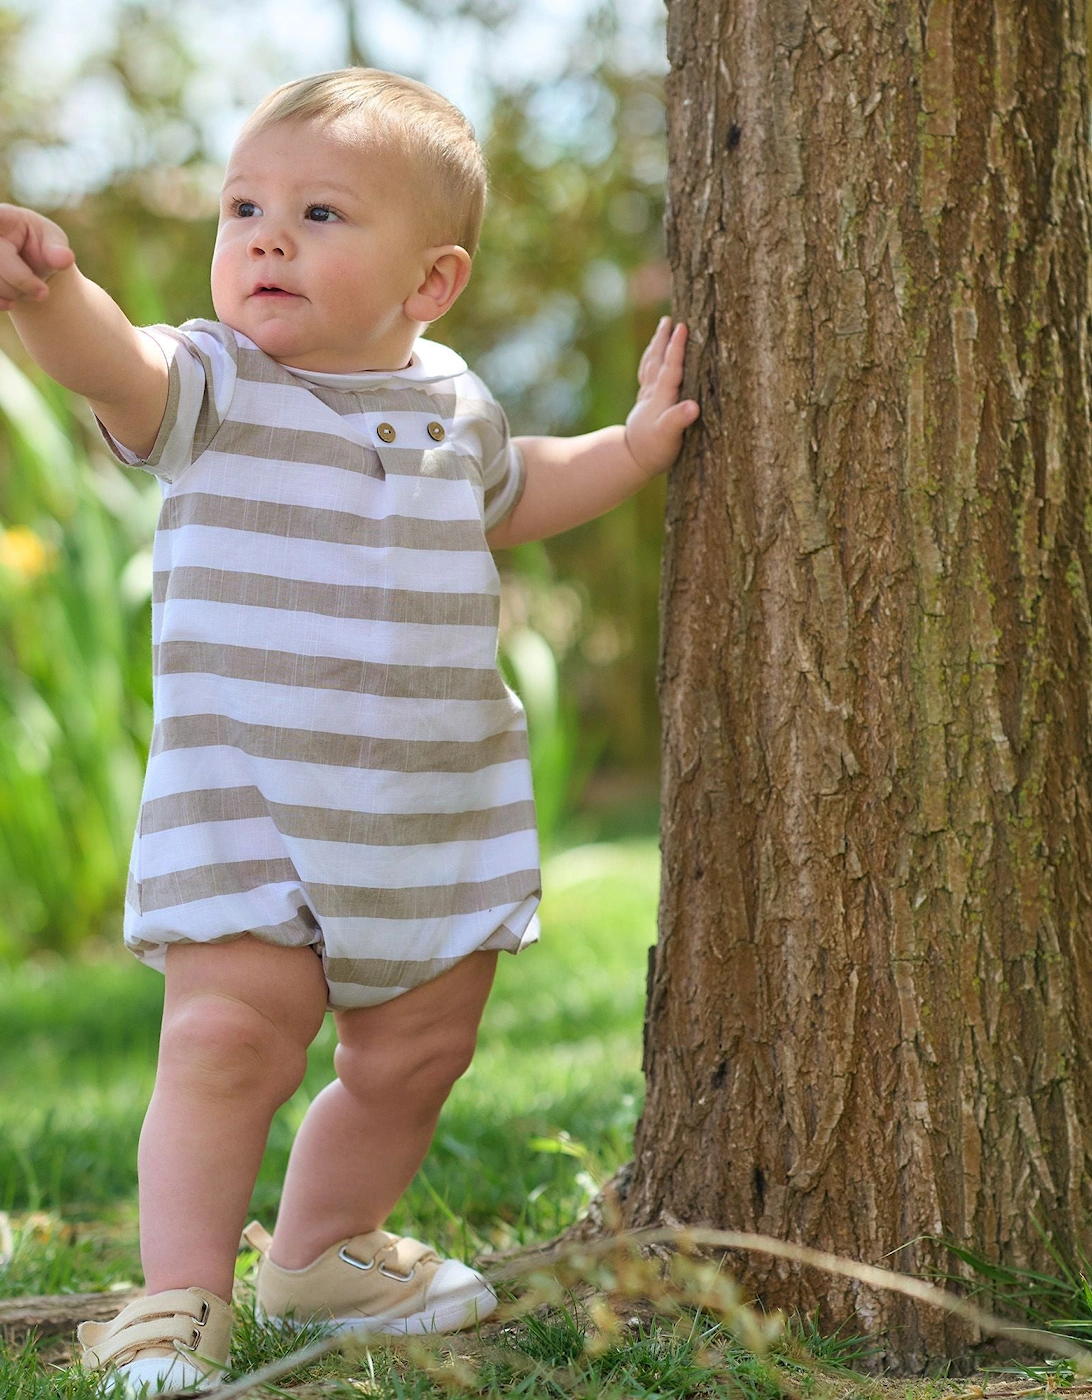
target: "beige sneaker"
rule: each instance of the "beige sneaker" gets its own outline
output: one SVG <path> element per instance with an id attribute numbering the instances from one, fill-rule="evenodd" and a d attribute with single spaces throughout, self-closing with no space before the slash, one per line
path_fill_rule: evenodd
<path id="1" fill-rule="evenodd" d="M 473 1325 L 491 1314 L 497 1305 L 496 1295 L 482 1276 L 457 1260 L 442 1261 L 430 1248 L 418 1241 L 376 1230 L 333 1245 L 308 1266 L 294 1271 L 282 1268 L 267 1258 L 271 1236 L 257 1223 L 248 1226 L 243 1238 L 262 1255 L 257 1284 L 257 1314 L 273 1322 L 303 1324 L 312 1319 L 328 1322 L 335 1330 L 392 1335 L 454 1332 Z"/>
<path id="2" fill-rule="evenodd" d="M 198 1392 L 214 1389 L 228 1363 L 232 1317 L 231 1307 L 220 1298 L 200 1288 L 170 1290 L 133 1301 L 110 1323 L 84 1322 L 78 1327 L 78 1339 L 83 1348 L 82 1365 L 89 1370 L 108 1372 L 104 1388 L 108 1394 L 131 1397 L 179 1391 Z"/>

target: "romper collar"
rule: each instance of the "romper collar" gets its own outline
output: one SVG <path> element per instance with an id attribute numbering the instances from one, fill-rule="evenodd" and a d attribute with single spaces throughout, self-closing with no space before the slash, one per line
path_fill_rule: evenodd
<path id="1" fill-rule="evenodd" d="M 390 383 L 416 385 L 448 380 L 467 372 L 466 362 L 450 347 L 420 338 L 416 343 L 410 364 L 403 369 L 392 371 L 377 371 L 340 374 L 311 371 L 285 365 L 280 367 L 292 375 L 317 386 L 349 392 L 358 392 L 381 388 Z"/>

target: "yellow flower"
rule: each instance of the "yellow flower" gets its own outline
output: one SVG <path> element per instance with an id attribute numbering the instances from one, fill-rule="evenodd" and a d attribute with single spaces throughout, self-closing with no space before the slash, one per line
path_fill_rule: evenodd
<path id="1" fill-rule="evenodd" d="M 16 526 L 0 533 L 0 565 L 26 580 L 31 580 L 52 567 L 55 553 L 54 547 L 45 542 L 33 530 L 23 526 Z"/>

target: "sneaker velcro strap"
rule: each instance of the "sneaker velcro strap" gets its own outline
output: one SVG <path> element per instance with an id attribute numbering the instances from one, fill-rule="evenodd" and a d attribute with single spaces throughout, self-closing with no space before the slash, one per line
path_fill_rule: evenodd
<path id="1" fill-rule="evenodd" d="M 440 1263 L 439 1257 L 432 1248 L 413 1238 L 393 1236 L 381 1230 L 350 1238 L 338 1251 L 338 1259 L 359 1269 L 368 1270 L 378 1266 L 378 1271 L 394 1281 L 408 1282 L 414 1277 L 419 1264 Z"/>
<path id="2" fill-rule="evenodd" d="M 392 1236 L 374 1255 L 373 1262 L 378 1264 L 381 1272 L 392 1278 L 411 1278 L 418 1264 L 425 1262 L 439 1262 L 439 1258 L 432 1248 L 413 1238 Z"/>
<path id="3" fill-rule="evenodd" d="M 225 1364 L 230 1340 L 230 1308 L 220 1300 L 193 1289 L 171 1290 L 134 1301 L 109 1323 L 86 1322 L 79 1325 L 77 1336 L 84 1349 L 82 1363 L 92 1369 L 123 1365 L 142 1352 L 167 1352 L 181 1348 L 198 1355 L 208 1352 L 208 1359 L 218 1366 Z"/>
<path id="4" fill-rule="evenodd" d="M 122 1364 L 134 1358 L 139 1352 L 151 1349 L 173 1349 L 176 1343 L 195 1353 L 200 1348 L 200 1331 L 189 1318 L 177 1314 L 168 1318 L 158 1318 L 132 1324 L 85 1351 L 85 1364 L 94 1367 Z"/>

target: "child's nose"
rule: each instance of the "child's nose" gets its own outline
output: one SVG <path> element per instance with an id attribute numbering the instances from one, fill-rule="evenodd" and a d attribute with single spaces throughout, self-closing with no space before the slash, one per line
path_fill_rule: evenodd
<path id="1" fill-rule="evenodd" d="M 293 249 L 292 242 L 284 229 L 276 228 L 265 222 L 264 226 L 255 228 L 248 243 L 248 251 L 252 257 L 273 256 L 291 256 Z"/>

